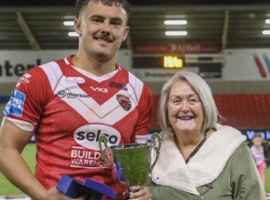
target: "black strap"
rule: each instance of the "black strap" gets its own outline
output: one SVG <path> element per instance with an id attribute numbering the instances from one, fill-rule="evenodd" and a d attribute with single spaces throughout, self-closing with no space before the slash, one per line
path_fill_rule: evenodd
<path id="1" fill-rule="evenodd" d="M 206 139 L 206 134 L 209 129 L 207 130 L 206 131 L 203 139 L 196 147 L 188 157 L 185 162 L 186 162 L 186 165 L 190 160 L 199 150 L 204 143 L 205 143 Z"/>
<path id="2" fill-rule="evenodd" d="M 206 137 L 204 137 L 204 138 L 197 146 L 189 156 L 186 160 L 186 165 L 190 160 L 199 150 L 206 140 Z"/>

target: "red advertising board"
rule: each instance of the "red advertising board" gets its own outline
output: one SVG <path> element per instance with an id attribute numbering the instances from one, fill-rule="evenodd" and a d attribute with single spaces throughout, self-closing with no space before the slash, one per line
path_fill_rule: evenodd
<path id="1" fill-rule="evenodd" d="M 133 53 L 136 54 L 186 54 L 205 53 L 216 53 L 220 52 L 221 48 L 221 44 L 219 43 L 136 43 L 134 44 L 133 45 Z"/>

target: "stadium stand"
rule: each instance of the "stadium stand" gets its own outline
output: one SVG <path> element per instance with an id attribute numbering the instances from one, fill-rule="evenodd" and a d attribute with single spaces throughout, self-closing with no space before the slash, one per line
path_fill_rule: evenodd
<path id="1" fill-rule="evenodd" d="M 232 126 L 239 129 L 250 129 L 254 128 L 258 129 L 263 129 L 270 128 L 270 94 L 214 94 L 214 98 L 217 106 L 220 113 L 224 118 L 221 124 Z M 154 105 L 152 113 L 152 117 L 150 125 L 150 130 L 159 130 L 158 114 L 157 112 L 159 99 L 159 95 L 154 95 Z"/>

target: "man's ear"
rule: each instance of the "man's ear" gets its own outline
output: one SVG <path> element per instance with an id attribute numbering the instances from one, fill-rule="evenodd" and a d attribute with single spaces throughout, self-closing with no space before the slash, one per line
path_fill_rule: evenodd
<path id="1" fill-rule="evenodd" d="M 81 26 L 81 20 L 76 18 L 74 21 L 74 29 L 76 33 L 80 36 L 82 35 Z"/>
<path id="2" fill-rule="evenodd" d="M 126 26 L 124 32 L 122 40 L 123 43 L 125 41 L 129 33 L 129 26 Z"/>

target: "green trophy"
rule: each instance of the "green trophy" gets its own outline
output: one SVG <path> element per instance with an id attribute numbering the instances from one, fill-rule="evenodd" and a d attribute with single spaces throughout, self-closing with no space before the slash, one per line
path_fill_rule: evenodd
<path id="1" fill-rule="evenodd" d="M 107 147 L 107 137 L 103 136 L 99 137 L 99 145 L 102 155 L 103 159 L 109 167 L 113 168 L 114 172 L 122 186 L 128 191 L 130 186 L 138 186 L 147 185 L 150 181 L 150 174 L 153 168 L 157 161 L 159 154 L 161 143 L 161 139 L 159 134 L 153 133 L 150 142 L 141 144 L 137 143 L 123 144 L 124 145 L 113 146 Z"/>

